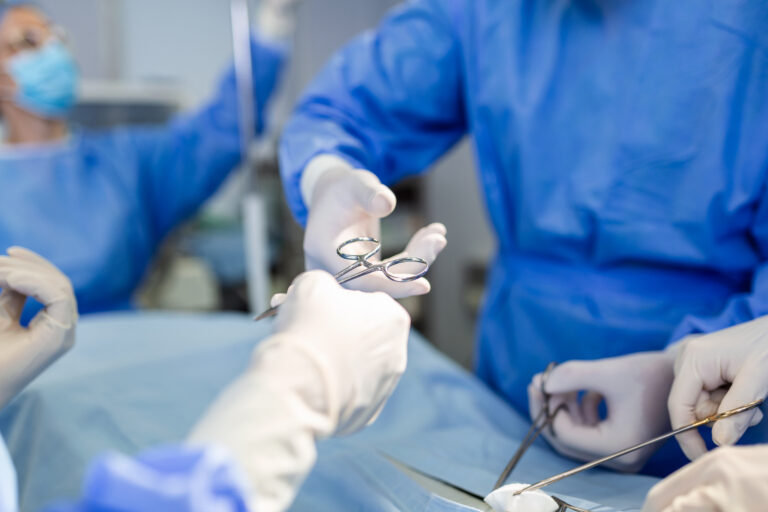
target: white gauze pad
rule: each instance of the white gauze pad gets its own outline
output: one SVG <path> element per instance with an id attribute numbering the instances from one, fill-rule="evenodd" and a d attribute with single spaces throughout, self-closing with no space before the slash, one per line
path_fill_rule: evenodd
<path id="1" fill-rule="evenodd" d="M 528 486 L 528 484 L 513 483 L 502 487 L 494 491 L 485 498 L 485 502 L 493 508 L 495 512 L 556 512 L 560 506 L 548 495 L 540 490 L 529 491 L 515 496 L 514 493 Z"/>

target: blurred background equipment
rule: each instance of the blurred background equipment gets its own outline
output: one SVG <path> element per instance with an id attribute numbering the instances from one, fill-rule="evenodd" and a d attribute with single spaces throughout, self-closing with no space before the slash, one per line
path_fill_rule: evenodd
<path id="1" fill-rule="evenodd" d="M 307 0 L 299 6 L 290 67 L 281 84 L 281 91 L 272 103 L 268 131 L 249 146 L 247 168 L 256 170 L 236 172 L 197 218 L 179 230 L 167 241 L 138 295 L 141 306 L 156 309 L 251 311 L 256 298 L 286 289 L 292 277 L 303 270 L 302 232 L 286 208 L 279 177 L 276 150 L 279 131 L 300 93 L 338 47 L 363 30 L 375 26 L 387 10 L 399 2 L 392 0 Z M 71 118 L 77 124 L 98 128 L 129 124 L 161 124 L 180 111 L 197 106 L 209 96 L 234 54 L 230 3 L 199 0 L 39 0 L 51 17 L 67 28 L 83 76 L 82 97 Z M 398 208 L 382 225 L 383 256 L 391 256 L 407 244 L 410 235 L 420 227 L 436 220 L 447 225 L 449 246 L 429 271 L 434 291 L 429 296 L 407 299 L 404 303 L 414 317 L 414 325 L 441 350 L 464 366 L 471 366 L 476 312 L 484 292 L 485 270 L 494 246 L 481 203 L 470 143 L 466 141 L 436 165 L 436 171 L 397 186 Z M 264 255 L 269 265 L 269 283 L 252 267 L 251 294 L 248 287 L 249 263 L 242 209 L 255 178 L 261 202 L 249 203 L 263 210 L 268 242 Z M 239 0 L 255 13 L 259 3 L 254 0 Z"/>

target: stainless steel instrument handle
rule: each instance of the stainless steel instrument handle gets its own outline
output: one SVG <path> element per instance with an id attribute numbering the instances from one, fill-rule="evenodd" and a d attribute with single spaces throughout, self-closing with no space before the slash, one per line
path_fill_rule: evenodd
<path id="1" fill-rule="evenodd" d="M 539 489 L 566 478 L 595 467 L 612 460 L 680 434 L 731 416 L 742 413 L 759 406 L 763 403 L 764 399 L 760 399 L 743 406 L 721 413 L 716 414 L 647 441 L 593 461 L 578 467 L 546 479 L 518 491 L 513 495 L 518 495 L 524 492 Z"/>

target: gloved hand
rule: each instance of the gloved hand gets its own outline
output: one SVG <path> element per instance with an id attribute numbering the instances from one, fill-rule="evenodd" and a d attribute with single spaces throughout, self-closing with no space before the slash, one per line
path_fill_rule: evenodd
<path id="1" fill-rule="evenodd" d="M 565 407 L 556 415 L 551 432 L 548 428 L 542 434 L 554 449 L 565 456 L 584 461 L 589 461 L 650 439 L 666 431 L 669 425 L 665 404 L 672 381 L 674 354 L 666 352 L 647 352 L 593 361 L 571 361 L 555 367 L 546 381 L 544 389 L 550 396 L 550 411 L 555 411 L 562 403 Z M 605 466 L 621 471 L 638 471 L 659 446 L 652 446 L 606 463 Z M 544 404 L 544 396 L 541 391 L 542 374 L 537 374 L 528 388 L 530 413 L 534 419 Z M 601 420 L 598 406 L 604 401 L 607 409 L 607 417 Z M 580 397 L 580 391 L 586 392 Z"/>
<path id="2" fill-rule="evenodd" d="M 642 510 L 644 512 L 763 512 L 768 502 L 768 446 L 760 445 L 745 447 L 726 447 L 716 449 L 674 473 L 654 486 L 649 493 Z"/>
<path id="3" fill-rule="evenodd" d="M 190 441 L 196 443 L 216 443 L 225 445 L 245 470 L 254 488 L 253 509 L 262 512 L 284 510 L 291 502 L 297 489 L 314 463 L 316 438 L 351 433 L 363 427 L 374 419 L 393 390 L 405 368 L 410 320 L 405 310 L 384 293 L 371 294 L 344 290 L 327 273 L 316 271 L 303 274 L 297 278 L 282 305 L 275 323 L 276 334 L 257 346 L 250 369 L 220 396 L 191 434 Z"/>
<path id="4" fill-rule="evenodd" d="M 668 400 L 669 413 L 672 427 L 677 428 L 714 414 L 742 406 L 768 395 L 768 317 L 763 317 L 720 331 L 694 338 L 690 337 L 682 342 L 674 365 L 675 379 Z M 721 446 L 734 444 L 739 440 L 749 426 L 755 426 L 764 416 L 758 408 L 716 422 L 713 426 L 712 436 L 715 443 Z M 704 441 L 696 431 L 690 431 L 677 437 L 681 447 L 687 456 L 693 460 L 703 455 L 707 451 Z"/>
<path id="5" fill-rule="evenodd" d="M 258 7 L 256 23 L 259 34 L 266 39 L 278 41 L 285 41 L 292 37 L 295 31 L 296 21 L 296 13 L 298 6 L 303 0 L 261 0 Z"/>
<path id="6" fill-rule="evenodd" d="M 0 256 L 0 344 L 0 409 L 6 404 L 31 381 L 74 344 L 77 319 L 77 304 L 70 281 L 53 265 L 33 252 L 18 247 L 8 248 L 8 256 Z M 35 297 L 44 307 L 26 328 L 21 326 L 20 319 L 27 297 Z"/>
<path id="7" fill-rule="evenodd" d="M 350 261 L 339 258 L 335 251 L 341 243 L 358 236 L 369 236 L 380 240 L 380 219 L 391 214 L 397 204 L 392 190 L 381 184 L 376 176 L 367 171 L 354 169 L 341 159 L 330 155 L 323 155 L 312 160 L 303 175 L 301 184 L 302 194 L 310 210 L 304 242 L 307 269 L 321 269 L 334 273 L 349 265 Z M 392 282 L 379 272 L 350 282 L 346 287 L 364 291 L 383 291 L 396 298 L 427 294 L 430 290 L 430 283 L 424 278 L 404 283 Z M 421 257 L 431 265 L 446 245 L 446 228 L 443 224 L 435 223 L 420 230 L 414 235 L 402 255 Z"/>

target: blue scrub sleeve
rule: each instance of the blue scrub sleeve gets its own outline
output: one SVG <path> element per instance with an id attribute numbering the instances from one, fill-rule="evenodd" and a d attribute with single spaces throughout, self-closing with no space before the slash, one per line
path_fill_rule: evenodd
<path id="1" fill-rule="evenodd" d="M 204 510 L 214 510 L 222 512 L 247 512 L 245 479 L 235 464 L 225 452 L 212 448 L 177 446 L 169 446 L 145 452 L 134 459 L 121 455 L 107 455 L 97 460 L 88 471 L 83 488 L 83 496 L 78 503 L 51 506 L 45 512 L 143 512 L 152 511 L 175 512 L 188 512 Z"/>
<path id="2" fill-rule="evenodd" d="M 210 102 L 196 112 L 178 116 L 166 126 L 155 130 L 136 130 L 131 133 L 138 155 L 145 203 L 151 211 L 156 239 L 160 240 L 179 223 L 189 217 L 213 194 L 241 160 L 237 88 L 234 69 L 230 68 L 221 81 L 217 92 Z M 264 127 L 266 106 L 274 91 L 287 56 L 287 47 L 252 40 L 253 77 L 256 111 L 256 133 L 260 133 Z"/>
<path id="3" fill-rule="evenodd" d="M 411 174 L 421 172 L 457 142 L 466 131 L 463 97 L 461 53 L 452 14 L 443 0 L 415 0 L 393 10 L 376 30 L 357 37 L 337 54 L 308 88 L 283 133 L 280 150 L 281 172 L 289 206 L 300 223 L 306 224 L 307 210 L 300 193 L 300 181 L 304 168 L 313 157 L 322 154 L 334 154 L 348 161 L 351 165 L 372 171 L 387 185 Z"/>
<path id="4" fill-rule="evenodd" d="M 749 292 L 736 294 L 731 297 L 720 314 L 710 317 L 686 316 L 673 333 L 671 340 L 675 342 L 690 334 L 704 334 L 724 329 L 759 317 L 768 314 L 768 197 L 759 203 L 751 230 L 751 237 L 762 259 L 756 266 L 752 276 L 751 285 Z"/>

